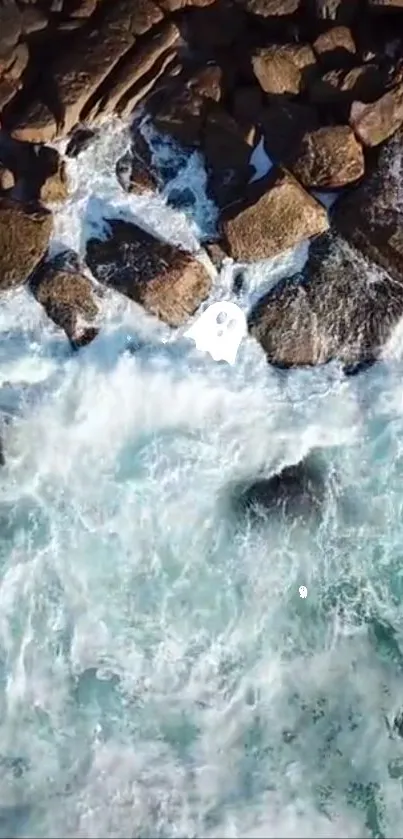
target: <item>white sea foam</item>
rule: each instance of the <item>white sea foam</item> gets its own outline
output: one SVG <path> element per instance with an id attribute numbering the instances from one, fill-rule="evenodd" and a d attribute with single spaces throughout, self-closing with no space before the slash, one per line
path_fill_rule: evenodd
<path id="1" fill-rule="evenodd" d="M 347 381 L 336 365 L 284 375 L 270 369 L 257 343 L 246 338 L 234 367 L 219 365 L 178 341 L 164 342 L 173 333 L 115 294 L 105 295 L 105 325 L 96 341 L 76 354 L 25 290 L 0 302 L 1 397 L 13 408 L 14 420 L 5 428 L 6 465 L 0 472 L 1 577 L 0 582 L 0 833 L 5 836 L 139 837 L 394 836 L 401 825 L 401 740 L 390 735 L 385 720 L 391 721 L 403 702 L 403 644 L 401 547 L 403 534 L 401 471 L 403 421 L 401 339 L 395 336 L 392 350 L 375 368 Z M 169 208 L 163 198 L 125 196 L 114 177 L 114 161 L 127 146 L 127 133 L 116 124 L 106 127 L 98 143 L 69 165 L 74 193 L 55 218 L 54 247 L 69 246 L 83 254 L 86 237 L 101 229 L 105 212 L 133 217 L 181 245 L 197 251 L 203 217 L 207 229 L 214 221 L 210 203 L 199 193 L 197 224 Z M 230 512 L 229 493 L 237 482 L 272 473 L 319 447 L 329 472 L 325 508 L 320 524 L 276 518 L 256 523 Z M 276 278 L 304 264 L 306 247 L 271 265 L 254 266 L 244 271 L 244 308 Z M 209 300 L 230 297 L 235 266 L 228 263 Z M 193 187 L 203 186 L 202 161 L 195 155 L 186 168 Z M 135 352 L 124 349 L 139 337 L 146 343 Z M 299 585 L 307 586 L 308 598 L 299 598 Z"/>

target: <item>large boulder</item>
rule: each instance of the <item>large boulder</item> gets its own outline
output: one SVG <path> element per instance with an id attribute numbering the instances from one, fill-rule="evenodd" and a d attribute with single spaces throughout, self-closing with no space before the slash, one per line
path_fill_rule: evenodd
<path id="1" fill-rule="evenodd" d="M 381 269 L 368 270 L 368 263 L 342 239 L 327 234 L 311 246 L 308 262 L 302 273 L 277 285 L 257 303 L 249 317 L 249 331 L 261 344 L 270 363 L 285 368 L 323 364 L 336 359 L 352 371 L 375 361 L 393 329 L 403 315 L 403 285 L 391 282 L 390 277 Z"/>
<path id="2" fill-rule="evenodd" d="M 85 276 L 78 272 L 64 269 L 48 263 L 31 278 L 30 288 L 38 302 L 43 306 L 47 314 L 66 334 L 75 349 L 88 343 L 97 335 L 96 319 L 99 309 L 99 301 L 92 282 Z"/>
<path id="3" fill-rule="evenodd" d="M 348 241 L 355 245 L 368 258 L 384 268 L 399 285 L 403 282 L 403 225 L 402 202 L 403 142 L 403 127 L 383 148 L 372 172 L 359 187 L 340 199 L 335 208 L 333 217 L 335 226 Z"/>
<path id="4" fill-rule="evenodd" d="M 324 127 L 305 135 L 295 161 L 292 165 L 292 171 L 298 179 L 305 187 L 331 189 L 345 186 L 358 180 L 364 175 L 365 167 L 363 149 L 350 128 L 344 125 Z"/>
<path id="5" fill-rule="evenodd" d="M 52 226 L 52 215 L 35 205 L 31 208 L 9 198 L 0 197 L 0 291 L 4 291 L 24 283 L 42 258 L 47 248 Z"/>
<path id="6" fill-rule="evenodd" d="M 335 26 L 320 34 L 313 44 L 314 51 L 322 65 L 327 69 L 338 69 L 342 67 L 351 66 L 355 63 L 357 48 L 351 31 L 348 27 L 342 26 Z"/>
<path id="7" fill-rule="evenodd" d="M 357 136 L 364 145 L 371 147 L 376 146 L 388 139 L 398 130 L 403 123 L 403 82 L 387 92 L 379 99 L 371 103 L 366 103 L 357 101 L 352 103 L 350 114 L 350 124 Z"/>
<path id="8" fill-rule="evenodd" d="M 96 279 L 124 294 L 144 307 L 146 311 L 173 326 L 179 326 L 196 311 L 202 301 L 206 299 L 210 291 L 211 278 L 202 264 L 191 254 L 162 241 L 130 222 L 111 219 L 107 221 L 109 228 L 109 236 L 102 240 L 94 238 L 88 241 L 86 259 L 89 266 Z"/>
<path id="9" fill-rule="evenodd" d="M 242 261 L 260 260 L 273 257 L 295 246 L 303 240 L 317 235 L 327 230 L 329 226 L 327 214 L 323 206 L 307 193 L 295 178 L 282 168 L 274 166 L 267 176 L 248 185 L 243 197 L 228 207 L 222 218 L 222 228 L 229 254 L 234 259 Z"/>

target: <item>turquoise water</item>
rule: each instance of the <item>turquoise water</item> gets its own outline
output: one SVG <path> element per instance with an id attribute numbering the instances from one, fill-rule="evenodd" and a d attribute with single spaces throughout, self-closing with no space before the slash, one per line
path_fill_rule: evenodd
<path id="1" fill-rule="evenodd" d="M 103 329 L 95 342 L 76 355 L 25 290 L 0 302 L 1 406 L 14 417 L 4 430 L 7 464 L 0 474 L 0 835 L 6 837 L 214 837 L 397 836 L 402 822 L 403 741 L 393 731 L 393 719 L 403 706 L 402 457 L 403 419 L 401 334 L 396 333 L 379 364 L 356 378 L 345 379 L 337 366 L 282 375 L 269 368 L 258 345 L 247 338 L 235 366 L 218 365 L 194 351 L 135 307 L 107 293 Z M 96 146 L 71 167 L 73 197 L 55 218 L 54 248 L 69 245 L 81 251 L 87 234 L 100 226 L 100 211 L 106 204 L 120 214 L 142 215 L 172 240 L 196 250 L 201 236 L 215 222 L 213 209 L 203 196 L 203 172 L 196 156 L 179 178 L 190 180 L 199 197 L 193 221 L 169 209 L 163 199 L 129 198 L 115 187 L 112 162 L 128 140 L 123 130 L 111 125 Z M 297 461 L 318 449 L 327 481 L 321 520 L 275 517 L 254 522 L 230 506 L 234 486 Z M 254 266 L 247 274 L 242 306 L 306 258 L 306 247 L 270 265 Z M 228 296 L 234 267 L 229 264 L 215 280 L 211 300 Z M 146 338 L 147 346 L 133 353 L 127 347 Z M 301 584 L 308 588 L 307 599 L 298 597 Z"/>

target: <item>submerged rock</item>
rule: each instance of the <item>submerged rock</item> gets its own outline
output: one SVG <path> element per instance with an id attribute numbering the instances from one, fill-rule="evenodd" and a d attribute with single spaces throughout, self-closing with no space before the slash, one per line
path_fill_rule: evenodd
<path id="1" fill-rule="evenodd" d="M 10 198 L 0 197 L 0 291 L 4 291 L 24 283 L 41 259 L 47 248 L 52 227 L 52 216 L 42 208 L 23 204 Z"/>
<path id="2" fill-rule="evenodd" d="M 178 326 L 194 313 L 201 303 L 208 296 L 211 285 L 211 278 L 202 264 L 191 254 L 158 239 L 133 223 L 119 220 L 109 219 L 107 223 L 109 227 L 109 236 L 103 240 L 93 238 L 88 241 L 86 258 L 91 271 L 98 280 L 125 294 L 152 314 L 173 326 Z"/>
<path id="3" fill-rule="evenodd" d="M 376 360 L 380 351 L 403 314 L 403 285 L 391 282 L 390 277 L 380 269 L 370 269 L 366 261 L 343 240 L 327 234 L 311 246 L 309 258 L 303 272 L 277 285 L 259 301 L 249 316 L 249 328 L 252 335 L 259 341 L 266 353 L 268 361 L 280 367 L 309 366 L 320 364 L 336 359 L 349 366 L 350 372 Z"/>
<path id="4" fill-rule="evenodd" d="M 99 302 L 93 285 L 89 279 L 80 273 L 64 269 L 48 263 L 31 279 L 30 288 L 38 302 L 43 306 L 47 314 L 64 331 L 75 349 L 86 344 L 96 337 L 98 330 L 93 324 L 99 311 Z"/>
<path id="5" fill-rule="evenodd" d="M 263 517 L 276 512 L 286 516 L 299 517 L 317 516 L 320 512 L 324 500 L 326 489 L 326 477 L 324 473 L 323 466 L 315 454 L 311 454 L 299 463 L 284 467 L 279 473 L 266 478 L 261 478 L 245 486 L 237 486 L 234 495 L 234 501 L 236 510 L 246 512 L 255 517 Z"/>

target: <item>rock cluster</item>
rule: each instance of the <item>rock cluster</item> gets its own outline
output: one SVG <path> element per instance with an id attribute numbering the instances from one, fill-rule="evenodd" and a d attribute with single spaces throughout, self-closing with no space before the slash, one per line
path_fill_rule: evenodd
<path id="1" fill-rule="evenodd" d="M 76 156 L 89 144 L 104 115 L 128 116 L 141 104 L 158 129 L 188 149 L 200 149 L 206 162 L 208 194 L 219 207 L 219 239 L 214 252 L 245 262 L 270 258 L 306 239 L 313 239 L 310 257 L 303 274 L 274 289 L 250 314 L 250 330 L 264 347 L 270 362 L 286 366 L 321 363 L 336 357 L 350 367 L 375 358 L 403 311 L 402 275 L 403 255 L 401 172 L 403 125 L 403 2 L 395 0 L 69 0 L 0 0 L 0 288 L 3 292 L 27 281 L 35 296 L 76 347 L 93 339 L 98 329 L 99 298 L 91 276 L 125 294 L 173 327 L 183 323 L 209 294 L 211 278 L 200 260 L 128 223 L 107 218 L 107 238 L 87 243 L 86 266 L 64 267 L 45 260 L 52 223 L 51 206 L 69 193 L 64 161 L 49 143 L 66 137 L 66 156 Z M 123 190 L 140 192 L 155 191 L 160 183 L 146 142 L 134 133 L 132 150 L 119 161 L 115 172 Z M 260 143 L 273 165 L 263 177 L 256 178 L 250 155 Z M 341 192 L 333 215 L 327 212 L 317 196 L 321 190 Z M 366 259 L 376 264 L 376 282 L 366 281 Z"/>

